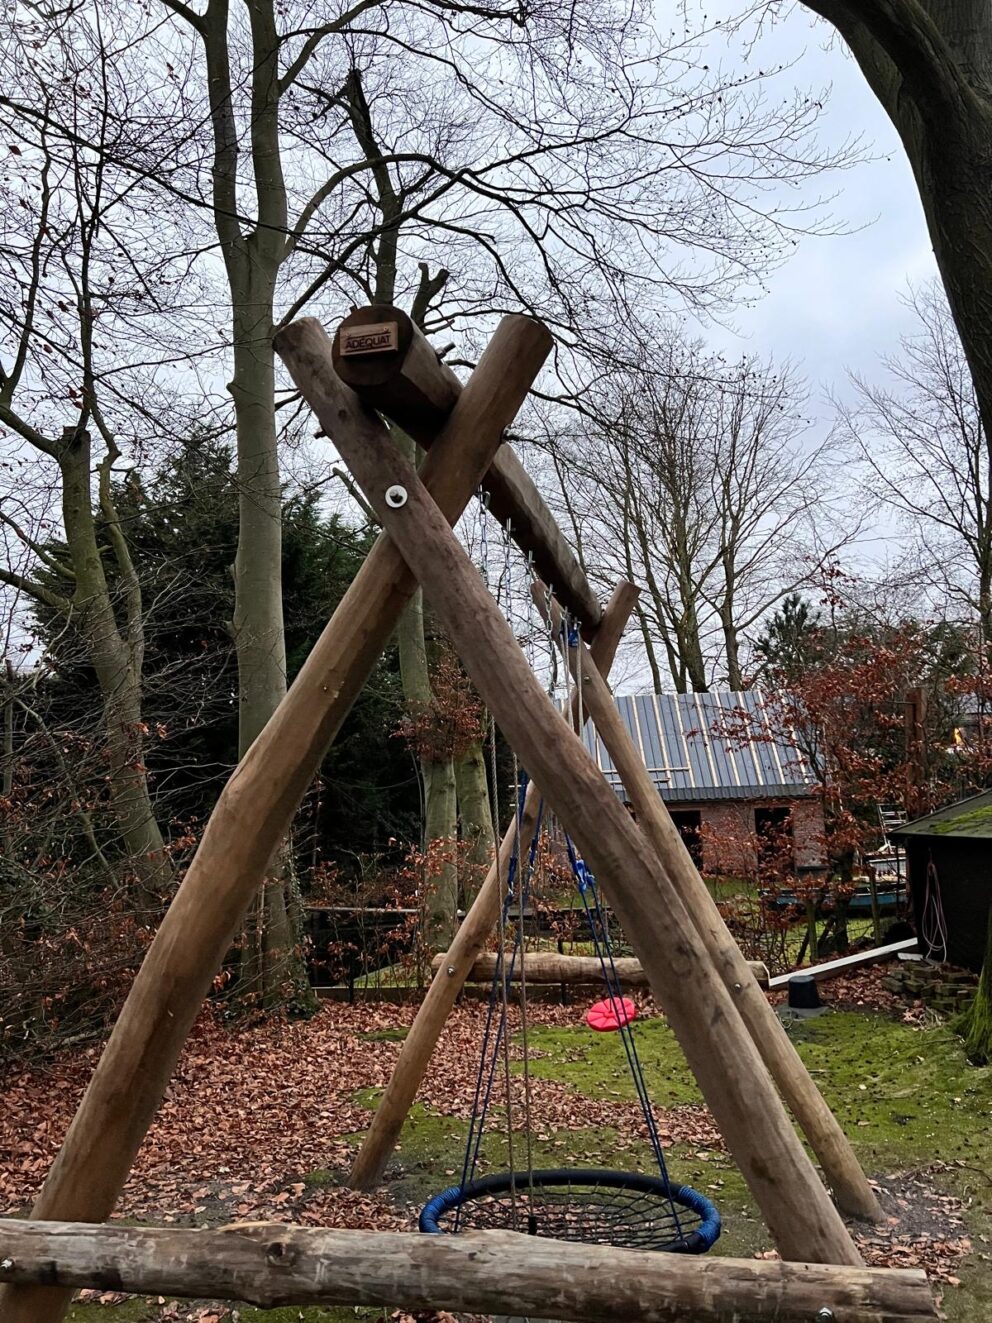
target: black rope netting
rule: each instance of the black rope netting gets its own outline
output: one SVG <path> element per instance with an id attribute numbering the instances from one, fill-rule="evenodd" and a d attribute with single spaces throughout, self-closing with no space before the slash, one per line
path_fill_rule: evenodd
<path id="1" fill-rule="evenodd" d="M 658 1177 L 612 1171 L 558 1169 L 516 1173 L 501 1173 L 446 1190 L 430 1201 L 420 1216 L 420 1229 L 429 1233 L 500 1229 L 572 1241 L 641 1250 L 699 1253 L 709 1248 L 719 1232 L 719 1217 L 710 1202 L 689 1187 L 671 1185 Z"/>

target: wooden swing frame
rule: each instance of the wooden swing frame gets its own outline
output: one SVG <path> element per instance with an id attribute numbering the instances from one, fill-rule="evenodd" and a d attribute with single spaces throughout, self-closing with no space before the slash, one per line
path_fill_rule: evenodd
<path id="1" fill-rule="evenodd" d="M 878 1304 L 892 1275 L 865 1270 L 850 1235 L 787 1117 L 777 1086 L 807 1137 L 842 1208 L 865 1219 L 880 1218 L 878 1202 L 846 1138 L 797 1055 L 722 920 L 620 722 L 605 678 L 638 590 L 622 583 L 603 612 L 553 518 L 503 437 L 553 344 L 542 323 L 519 315 L 504 318 L 464 389 L 399 309 L 370 308 L 351 314 L 343 329 L 377 323 L 375 360 L 337 352 L 318 322 L 305 317 L 279 333 L 276 350 L 383 525 L 383 532 L 292 686 L 222 792 L 188 872 L 151 946 L 28 1222 L 0 1224 L 0 1312 L 6 1323 L 59 1323 L 75 1285 L 105 1283 L 109 1228 L 81 1227 L 108 1219 L 217 970 L 307 787 L 419 582 L 479 692 L 532 779 L 524 818 L 543 795 L 585 855 L 630 937 L 648 983 L 671 1025 L 786 1264 L 774 1309 L 785 1319 L 781 1294 L 801 1299 L 795 1284 L 824 1265 L 858 1283 L 859 1312 L 834 1312 L 836 1320 L 934 1317 L 916 1292 L 911 1310 L 899 1316 Z M 639 818 L 635 823 L 530 671 L 512 633 L 451 529 L 484 478 L 516 539 L 584 628 L 568 659 L 581 680 L 583 704 L 610 752 Z M 431 984 L 352 1172 L 351 1184 L 367 1189 L 379 1181 L 449 1011 L 495 925 L 512 844 L 511 831 Z M 459 1248 L 420 1249 L 413 1238 L 326 1232 L 353 1238 L 352 1258 L 373 1265 L 372 1243 L 406 1245 L 403 1262 L 455 1263 Z M 684 1284 L 686 1317 L 722 1318 L 712 1282 L 737 1280 L 728 1260 L 706 1266 L 708 1307 Z M 79 1251 L 71 1271 L 55 1258 L 26 1264 L 24 1244 L 41 1245 L 56 1222 L 60 1244 Z M 430 448 L 419 475 L 399 454 L 380 414 Z M 417 1289 L 397 1285 L 398 1303 L 454 1304 L 419 1277 Z M 643 1298 L 629 1318 L 674 1318 Z M 588 1318 L 583 1305 L 555 1305 L 556 1317 Z M 397 325 L 396 343 L 383 349 L 381 325 Z M 511 1278 L 502 1301 L 519 1303 Z M 204 1246 L 221 1233 L 193 1232 Z"/>

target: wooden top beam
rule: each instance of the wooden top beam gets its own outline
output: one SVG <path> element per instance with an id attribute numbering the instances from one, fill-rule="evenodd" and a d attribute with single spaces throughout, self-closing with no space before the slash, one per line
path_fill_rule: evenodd
<path id="1" fill-rule="evenodd" d="M 427 339 L 401 308 L 379 303 L 355 310 L 341 322 L 333 341 L 333 360 L 337 375 L 369 405 L 405 431 L 422 446 L 429 447 L 463 389 L 457 376 L 441 361 Z M 592 637 L 603 614 L 597 597 L 548 506 L 514 452 L 505 444 L 499 451 L 485 480 L 491 513 L 505 526 L 521 550 L 532 555 L 537 574 L 554 588 L 556 598 L 581 622 L 585 636 Z"/>

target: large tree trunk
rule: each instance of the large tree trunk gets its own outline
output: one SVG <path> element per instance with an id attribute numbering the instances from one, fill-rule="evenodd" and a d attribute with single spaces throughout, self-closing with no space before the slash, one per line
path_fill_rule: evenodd
<path id="1" fill-rule="evenodd" d="M 430 950 L 450 943 L 456 924 L 458 873 L 455 847 L 457 834 L 457 803 L 454 765 L 450 755 L 432 756 L 426 747 L 418 750 L 418 766 L 423 789 L 423 845 L 426 861 L 424 882 L 425 946 Z M 405 703 L 415 719 L 429 720 L 434 704 L 430 675 L 422 593 L 419 588 L 404 612 L 397 633 L 401 680 Z M 408 450 L 413 451 L 413 443 L 409 441 Z"/>
<path id="2" fill-rule="evenodd" d="M 495 837 L 487 772 L 482 742 L 476 739 L 456 760 L 454 765 L 461 839 L 465 847 L 464 855 L 461 861 L 463 874 L 462 904 L 466 911 L 471 906 L 493 859 L 495 850 Z"/>
<path id="3" fill-rule="evenodd" d="M 931 0 L 926 5 L 902 0 L 804 0 L 808 8 L 828 19 L 846 41 L 866 78 L 899 133 L 915 177 L 946 294 L 971 371 L 986 436 L 992 436 L 992 196 L 992 13 L 984 0 Z"/>
<path id="4" fill-rule="evenodd" d="M 287 683 L 281 584 L 281 492 L 274 399 L 273 313 L 278 274 L 287 253 L 287 201 L 280 154 L 279 39 L 272 0 L 244 0 L 251 30 L 251 163 L 258 222 L 251 234 L 243 233 L 239 192 L 239 127 L 234 116 L 228 0 L 214 0 L 198 25 L 206 54 L 214 148 L 213 172 L 214 220 L 228 275 L 233 331 L 233 374 L 229 387 L 235 410 L 239 496 L 239 537 L 234 569 L 235 603 L 233 625 L 239 677 L 239 754 L 243 756 L 285 695 Z M 240 981 L 242 993 L 266 1007 L 293 1001 L 308 1010 L 315 1005 L 302 956 L 302 932 L 290 920 L 301 911 L 291 898 L 295 882 L 288 848 L 277 856 L 244 932 Z"/>
<path id="5" fill-rule="evenodd" d="M 239 675 L 239 757 L 243 757 L 286 693 L 287 684 L 282 592 L 282 494 L 277 449 L 274 360 L 272 347 L 275 270 L 265 274 L 251 267 L 243 285 L 232 282 L 234 309 L 234 370 L 230 386 L 236 418 L 239 501 L 239 535 L 234 571 L 235 588 L 234 635 Z M 302 933 L 291 917 L 300 911 L 291 901 L 296 884 L 290 849 L 282 849 L 247 921 L 242 941 L 238 994 L 267 1010 L 287 1003 L 310 1009 L 313 1002 L 302 954 Z"/>
<path id="6" fill-rule="evenodd" d="M 141 682 L 143 659 L 143 622 L 137 580 L 125 584 L 124 636 L 117 622 L 98 542 L 93 508 L 90 437 L 86 432 L 66 431 L 58 452 L 62 480 L 63 520 L 75 578 L 73 601 L 76 625 L 85 643 L 103 699 L 108 764 L 107 783 L 111 809 L 141 906 L 154 914 L 173 880 L 172 866 L 151 804 L 144 754 Z M 131 567 L 126 563 L 120 567 L 126 579 Z"/>
<path id="7" fill-rule="evenodd" d="M 434 756 L 422 748 L 417 757 L 423 790 L 423 845 L 427 860 L 425 880 L 425 945 L 429 950 L 445 948 L 450 942 L 456 926 L 458 893 L 457 840 L 457 795 L 454 765 L 450 754 Z M 422 591 L 418 589 L 403 614 L 397 633 L 402 692 L 408 709 L 419 718 L 427 717 L 434 710 L 435 698 L 431 682 L 425 611 Z M 417 448 L 413 440 L 396 427 L 390 431 L 402 454 L 413 463 L 417 458 Z"/>

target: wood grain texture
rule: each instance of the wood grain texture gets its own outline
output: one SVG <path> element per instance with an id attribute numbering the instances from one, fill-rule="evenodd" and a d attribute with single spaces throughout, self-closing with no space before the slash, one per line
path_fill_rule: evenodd
<path id="1" fill-rule="evenodd" d="M 708 1104 L 783 1256 L 791 1260 L 856 1264 L 861 1258 L 791 1125 L 767 1071 L 671 879 L 658 871 L 655 851 L 613 793 L 583 745 L 548 699 L 480 576 L 415 473 L 393 446 L 385 427 L 364 409 L 359 399 L 341 385 L 337 399 L 318 401 L 317 416 L 335 441 L 359 485 L 419 582 L 484 702 L 605 889 L 677 1037 Z M 398 483 L 409 495 L 401 509 L 389 508 L 384 493 Z M 303 395 L 314 403 L 306 379 L 298 377 Z M 645 887 L 645 880 L 657 875 L 657 885 Z"/>
<path id="2" fill-rule="evenodd" d="M 386 417 L 427 448 L 462 387 L 454 372 L 439 360 L 433 348 L 406 313 L 392 305 L 373 305 L 353 311 L 340 325 L 349 330 L 368 322 L 397 321 L 399 328 L 399 352 L 364 358 L 341 357 L 335 340 L 335 367 L 341 379 L 359 394 L 363 402 Z M 493 515 L 507 527 L 520 549 L 532 555 L 539 574 L 555 588 L 556 595 L 583 625 L 583 634 L 590 641 L 599 625 L 601 608 L 585 574 L 542 496 L 513 451 L 507 446 L 497 454 L 485 482 Z"/>
<path id="3" fill-rule="evenodd" d="M 522 966 L 527 982 L 546 984 L 558 983 L 602 986 L 604 981 L 602 964 L 598 957 L 569 955 L 552 952 L 526 952 L 515 957 L 510 981 L 519 981 Z M 648 987 L 648 977 L 636 957 L 618 957 L 614 956 L 609 969 L 618 979 L 622 987 Z M 495 974 L 497 966 L 497 952 L 484 952 L 474 962 L 464 981 L 489 983 Z M 748 962 L 756 979 L 767 979 L 767 967 L 759 962 Z M 432 960 L 432 968 L 436 970 L 448 968 L 447 956 L 441 953 Z M 503 968 L 510 969 L 511 952 L 507 950 Z"/>
<path id="4" fill-rule="evenodd" d="M 415 1310 L 436 1308 L 476 1314 L 507 1313 L 588 1323 L 769 1323 L 813 1323 L 821 1309 L 830 1309 L 832 1323 L 920 1323 L 938 1316 L 924 1272 L 671 1255 L 564 1242 L 498 1231 L 435 1235 L 302 1228 L 276 1223 L 239 1224 L 213 1231 L 0 1220 L 0 1280 L 184 1297 L 244 1301 L 264 1307 L 295 1305 L 368 1305 Z"/>
<path id="5" fill-rule="evenodd" d="M 426 993 L 401 1048 L 391 1076 L 349 1175 L 349 1184 L 353 1189 L 370 1190 L 379 1184 L 448 1017 L 497 920 L 506 887 L 507 872 L 517 834 L 517 823 L 511 823 L 484 881 Z M 615 589 L 589 651 L 595 665 L 608 675 L 622 635 L 639 593 L 634 585 L 624 582 Z M 541 790 L 532 781 L 527 790 L 519 824 L 520 839 L 532 838 L 541 800 Z M 573 716 L 578 713 L 578 693 L 571 699 Z"/>
<path id="6" fill-rule="evenodd" d="M 309 784 L 415 589 L 415 582 L 392 542 L 384 534 L 377 542 L 287 694 L 226 785 L 209 820 L 199 848 L 145 958 L 95 1072 L 33 1210 L 34 1217 L 103 1220 L 112 1211 L 135 1154 L 161 1101 L 186 1037 L 214 977 Z M 452 522 L 460 516 L 552 346 L 550 332 L 532 318 L 512 317 L 503 320 L 424 467 L 423 476 Z M 319 397 L 321 382 L 331 378 L 336 391 L 328 338 L 314 319 L 303 319 L 284 331 L 277 347 L 296 363 L 309 362 L 308 381 Z M 0 1317 L 7 1323 L 59 1323 L 69 1299 L 64 1292 L 0 1288 Z"/>
<path id="7" fill-rule="evenodd" d="M 841 1207 L 852 1215 L 870 1221 L 880 1221 L 882 1209 L 842 1129 L 821 1094 L 724 921 L 716 903 L 698 871 L 618 711 L 612 695 L 584 645 L 564 648 L 572 675 L 580 677 L 584 705 L 608 751 L 639 822 L 655 852 L 657 863 L 651 877 L 664 880 L 663 895 L 673 889 L 681 898 L 713 964 L 734 1001 L 751 1038 L 817 1156 Z M 553 633 L 562 641 L 561 618 L 556 606 L 552 607 Z M 538 591 L 534 596 L 542 608 L 545 600 Z"/>

